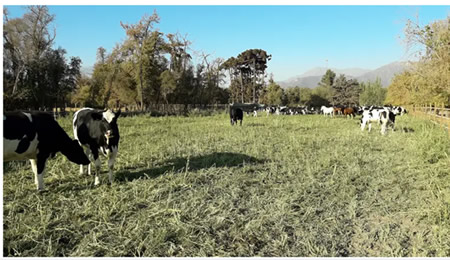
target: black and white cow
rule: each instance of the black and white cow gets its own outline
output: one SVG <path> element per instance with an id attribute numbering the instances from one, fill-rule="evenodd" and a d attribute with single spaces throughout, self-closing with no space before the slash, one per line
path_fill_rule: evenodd
<path id="1" fill-rule="evenodd" d="M 392 126 L 392 130 L 394 130 L 395 118 L 395 113 L 383 108 L 384 109 L 380 109 L 364 110 L 363 112 L 360 123 L 361 123 L 361 129 L 363 132 L 367 123 L 368 125 L 368 131 L 370 132 L 371 130 L 372 122 L 377 122 L 381 124 L 381 132 L 383 135 L 386 133 L 386 129 L 390 126 Z"/>
<path id="2" fill-rule="evenodd" d="M 276 112 L 276 108 L 273 106 L 269 106 L 265 109 L 268 117 L 269 115 L 270 114 L 274 114 Z"/>
<path id="3" fill-rule="evenodd" d="M 89 160 L 76 140 L 72 140 L 55 120 L 51 114 L 43 112 L 5 112 L 3 122 L 4 131 L 3 148 L 3 157 L 4 161 L 21 160 L 29 159 L 35 176 L 35 183 L 41 192 L 44 188 L 44 184 L 43 180 L 45 165 L 48 158 L 53 157 L 59 152 L 66 156 L 69 160 L 77 164 L 85 165 L 89 165 Z"/>
<path id="4" fill-rule="evenodd" d="M 395 118 L 396 116 L 394 112 L 385 110 L 380 112 L 380 118 L 381 130 L 381 134 L 386 134 L 387 129 L 390 127 L 392 127 L 392 133 L 394 130 L 395 122 Z"/>
<path id="5" fill-rule="evenodd" d="M 74 136 L 85 149 L 86 155 L 95 163 L 95 185 L 100 184 L 99 176 L 101 163 L 99 156 L 99 152 L 108 157 L 108 166 L 109 170 L 108 175 L 111 184 L 113 181 L 113 170 L 118 151 L 118 146 L 120 137 L 117 122 L 117 120 L 120 115 L 120 109 L 115 114 L 112 110 L 103 111 L 95 110 L 91 108 L 82 108 L 74 114 L 73 125 Z M 83 165 L 80 165 L 80 174 L 84 174 L 84 169 Z M 88 174 L 91 175 L 91 166 L 89 163 L 88 170 Z"/>
<path id="6" fill-rule="evenodd" d="M 400 115 L 401 116 L 405 114 L 406 112 L 407 114 L 407 110 L 404 108 L 400 106 L 394 106 L 391 111 L 396 115 Z"/>
<path id="7" fill-rule="evenodd" d="M 230 120 L 232 127 L 235 124 L 237 124 L 237 121 L 240 120 L 240 124 L 242 127 L 243 114 L 243 110 L 241 108 L 233 107 L 231 105 L 230 110 Z"/>

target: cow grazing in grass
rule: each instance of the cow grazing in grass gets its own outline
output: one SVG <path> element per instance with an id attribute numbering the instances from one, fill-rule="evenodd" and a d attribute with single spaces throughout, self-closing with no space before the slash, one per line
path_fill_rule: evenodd
<path id="1" fill-rule="evenodd" d="M 45 165 L 48 158 L 53 157 L 59 152 L 66 156 L 69 160 L 77 164 L 88 165 L 89 160 L 76 140 L 72 140 L 55 120 L 51 114 L 43 112 L 5 112 L 3 122 L 4 129 L 3 150 L 4 161 L 21 160 L 29 159 L 35 176 L 35 183 L 41 192 L 44 188 L 44 184 L 43 180 Z"/>
<path id="2" fill-rule="evenodd" d="M 321 107 L 320 111 L 325 115 L 323 116 L 330 115 L 332 118 L 333 116 L 333 114 L 334 108 L 332 107 L 321 106 Z"/>
<path id="3" fill-rule="evenodd" d="M 118 146 L 120 137 L 119 133 L 119 129 L 117 124 L 117 120 L 120 115 L 120 109 L 115 113 L 111 110 L 103 111 L 95 110 L 91 108 L 82 108 L 74 114 L 73 125 L 74 136 L 85 149 L 86 154 L 95 163 L 95 185 L 100 184 L 99 176 L 101 163 L 99 156 L 100 152 L 108 158 L 108 176 L 111 184 L 113 181 L 113 170 L 118 151 Z M 84 174 L 84 168 L 82 164 L 80 167 L 80 173 Z M 88 170 L 88 174 L 91 175 L 91 166 L 89 163 Z"/>
<path id="4" fill-rule="evenodd" d="M 240 108 L 234 107 L 230 107 L 230 119 L 232 127 L 236 122 L 237 125 L 237 121 L 240 120 L 240 124 L 242 127 L 243 114 L 243 110 Z"/>

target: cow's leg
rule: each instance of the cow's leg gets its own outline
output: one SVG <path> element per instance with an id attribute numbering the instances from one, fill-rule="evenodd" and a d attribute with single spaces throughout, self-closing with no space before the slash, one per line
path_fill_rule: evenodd
<path id="1" fill-rule="evenodd" d="M 113 170 L 115 162 L 116 156 L 117 158 L 118 147 L 111 147 L 112 151 L 110 150 L 109 149 L 107 153 L 108 159 L 108 166 L 109 170 L 108 174 L 109 180 L 112 185 L 113 181 Z"/>
<path id="2" fill-rule="evenodd" d="M 37 155 L 36 164 L 37 173 L 35 176 L 37 180 L 37 188 L 39 191 L 43 191 L 44 189 L 44 181 L 43 179 L 44 175 L 44 171 L 47 158 L 48 160 L 49 155 L 43 154 L 41 153 Z"/>
<path id="3" fill-rule="evenodd" d="M 100 173 L 101 166 L 101 162 L 99 157 L 99 153 L 98 149 L 93 150 L 92 148 L 93 159 L 94 158 L 95 169 L 94 178 L 95 180 L 94 185 L 99 185 L 100 183 L 99 177 Z"/>
<path id="4" fill-rule="evenodd" d="M 34 181 L 37 186 L 38 184 L 38 178 L 37 163 L 36 159 L 30 159 L 30 161 L 33 173 L 34 173 Z"/>
<path id="5" fill-rule="evenodd" d="M 92 154 L 90 149 L 88 148 L 86 148 L 85 151 L 85 153 L 89 160 L 90 159 L 91 161 L 91 158 L 90 158 Z M 80 164 L 80 175 L 83 175 L 84 173 L 84 165 Z M 88 168 L 88 172 L 89 176 L 91 174 L 90 169 L 90 163 L 87 167 Z"/>
<path id="6" fill-rule="evenodd" d="M 240 126 L 242 126 L 242 122 L 243 120 L 241 118 L 240 122 Z"/>
<path id="7" fill-rule="evenodd" d="M 366 120 L 361 119 L 361 131 L 364 131 L 366 123 Z"/>
<path id="8" fill-rule="evenodd" d="M 387 122 L 382 122 L 381 127 L 381 134 L 384 135 L 385 135 L 386 132 Z"/>
<path id="9" fill-rule="evenodd" d="M 372 131 L 371 130 L 371 128 L 372 124 L 370 120 L 368 123 L 368 132 Z"/>

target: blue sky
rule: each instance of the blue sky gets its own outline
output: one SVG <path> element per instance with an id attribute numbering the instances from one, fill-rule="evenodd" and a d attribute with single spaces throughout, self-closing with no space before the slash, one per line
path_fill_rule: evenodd
<path id="1" fill-rule="evenodd" d="M 50 12 L 56 15 L 55 25 L 57 32 L 55 47 L 61 47 L 67 50 L 69 56 L 79 56 L 83 62 L 83 66 L 92 66 L 95 62 L 97 48 L 101 46 L 109 51 L 118 43 L 122 42 L 126 37 L 125 32 L 120 25 L 120 21 L 127 23 L 137 23 L 145 13 L 152 14 L 155 9 L 162 20 L 156 26 L 162 33 L 175 33 L 188 34 L 188 39 L 193 42 L 192 49 L 205 52 L 226 59 L 248 49 L 259 48 L 266 50 L 273 58 L 268 64 L 268 72 L 274 74 L 275 80 L 285 80 L 315 67 L 325 67 L 328 59 L 328 67 L 349 68 L 358 67 L 368 69 L 373 69 L 394 61 L 411 59 L 411 56 L 405 53 L 405 48 L 400 38 L 403 38 L 403 29 L 407 19 L 415 19 L 417 13 L 422 26 L 432 21 L 446 18 L 450 13 L 450 6 L 55 6 L 49 5 Z M 11 18 L 23 15 L 25 8 L 18 6 L 7 6 Z"/>

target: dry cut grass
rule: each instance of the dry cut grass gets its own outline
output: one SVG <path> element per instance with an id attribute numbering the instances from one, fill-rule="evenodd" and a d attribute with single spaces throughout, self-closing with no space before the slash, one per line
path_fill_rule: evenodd
<path id="1" fill-rule="evenodd" d="M 397 118 L 397 130 L 385 136 L 379 135 L 379 126 L 374 126 L 373 133 L 361 132 L 357 120 L 316 116 L 245 117 L 243 127 L 231 127 L 227 116 L 223 114 L 207 117 L 150 117 L 119 118 L 121 140 L 114 184 L 94 187 L 92 176 L 79 176 L 77 167 L 61 155 L 48 162 L 45 180 L 48 192 L 38 193 L 35 189 L 29 162 L 4 163 L 4 256 L 450 256 L 450 142 L 446 133 L 428 122 L 407 116 Z M 70 132 L 70 118 L 59 121 Z M 108 180 L 104 163 L 103 183 Z"/>

